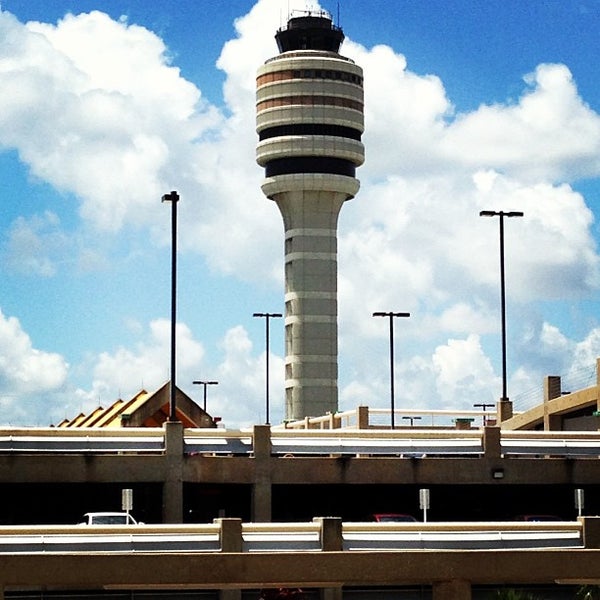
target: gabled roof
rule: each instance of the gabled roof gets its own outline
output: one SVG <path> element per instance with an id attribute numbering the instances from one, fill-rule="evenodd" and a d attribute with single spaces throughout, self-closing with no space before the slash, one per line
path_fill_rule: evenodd
<path id="1" fill-rule="evenodd" d="M 79 428 L 96 427 L 160 427 L 168 418 L 170 410 L 170 381 L 151 394 L 143 389 L 127 401 L 119 399 L 106 408 L 99 407 L 87 415 L 82 413 L 72 420 L 64 419 L 57 427 Z M 217 422 L 187 395 L 177 387 L 176 392 L 176 414 L 177 420 L 182 422 L 183 426 L 192 428 L 203 427 L 214 428 Z"/>

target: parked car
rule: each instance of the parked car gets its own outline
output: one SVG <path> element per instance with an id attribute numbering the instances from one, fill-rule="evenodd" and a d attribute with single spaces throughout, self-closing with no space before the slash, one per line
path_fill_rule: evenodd
<path id="1" fill-rule="evenodd" d="M 372 515 L 374 521 L 379 522 L 417 522 L 417 519 L 413 516 L 409 514 L 393 513 L 378 513 Z"/>
<path id="2" fill-rule="evenodd" d="M 139 524 L 128 512 L 89 512 L 84 515 L 84 521 L 78 524 L 83 525 L 135 525 Z"/>

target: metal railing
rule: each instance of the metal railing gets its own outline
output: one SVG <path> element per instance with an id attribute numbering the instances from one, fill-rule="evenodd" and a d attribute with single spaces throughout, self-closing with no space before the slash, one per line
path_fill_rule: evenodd
<path id="1" fill-rule="evenodd" d="M 486 432 L 491 428 L 449 429 L 434 429 L 358 430 L 348 429 L 302 430 L 273 428 L 267 431 L 268 436 L 263 443 L 266 452 L 274 457 L 347 456 L 389 456 L 408 458 L 434 456 L 479 458 L 489 449 L 486 445 Z M 0 454 L 148 454 L 163 454 L 166 450 L 166 434 L 163 428 L 151 428 L 95 429 L 62 431 L 55 428 L 33 429 L 0 429 Z M 507 457 L 541 457 L 548 456 L 571 457 L 600 457 L 600 431 L 532 431 L 500 430 L 497 455 Z M 187 456 L 253 456 L 257 451 L 254 429 L 233 430 L 217 429 L 183 429 L 183 453 Z"/>
<path id="2" fill-rule="evenodd" d="M 190 525 L 70 526 L 28 526 L 0 527 L 0 554 L 62 553 L 67 552 L 194 552 L 198 553 L 232 551 L 232 547 L 243 553 L 320 551 L 324 549 L 324 523 L 331 520 L 335 526 L 336 544 L 341 551 L 393 551 L 409 549 L 496 549 L 519 548 L 583 548 L 584 519 L 570 522 L 530 522 L 380 523 L 342 522 L 338 519 L 326 518 L 303 523 L 234 523 L 238 539 L 231 545 L 231 535 L 224 533 L 224 529 L 238 519 L 219 519 L 213 523 Z M 224 537 L 229 537 L 229 547 L 225 548 Z"/>
<path id="3" fill-rule="evenodd" d="M 503 456 L 513 456 L 517 455 L 528 456 L 540 456 L 583 457 L 587 456 L 600 457 L 600 432 L 538 431 L 525 431 L 503 430 L 501 434 L 501 452 Z"/>
<path id="4" fill-rule="evenodd" d="M 394 431 L 381 431 L 319 430 L 315 431 L 293 430 L 277 430 L 271 432 L 271 453 L 275 455 L 329 455 L 334 454 L 351 455 L 380 456 L 384 455 L 410 457 L 430 455 L 445 455 L 478 456 L 483 454 L 483 436 L 481 430 L 463 431 L 449 431 L 419 430 L 398 432 Z"/>
<path id="5" fill-rule="evenodd" d="M 362 406 L 354 409 L 332 413 L 316 417 L 307 417 L 303 419 L 292 421 L 273 427 L 274 430 L 285 429 L 363 429 L 371 428 L 378 429 L 390 428 L 390 408 L 373 408 Z M 470 420 L 478 426 L 486 422 L 494 422 L 498 416 L 495 410 L 455 409 L 417 409 L 394 409 L 395 420 L 399 429 L 408 428 L 416 424 L 416 428 L 424 428 L 441 427 L 454 429 L 458 420 Z M 416 420 L 410 425 L 406 424 L 404 428 L 403 417 L 408 421 L 411 417 Z"/>
<path id="6" fill-rule="evenodd" d="M 0 453 L 7 452 L 28 452 L 32 453 L 49 452 L 67 453 L 72 452 L 110 453 L 131 452 L 162 452 L 164 448 L 164 430 L 160 428 L 107 428 L 87 429 L 45 428 L 9 428 L 0 430 Z"/>

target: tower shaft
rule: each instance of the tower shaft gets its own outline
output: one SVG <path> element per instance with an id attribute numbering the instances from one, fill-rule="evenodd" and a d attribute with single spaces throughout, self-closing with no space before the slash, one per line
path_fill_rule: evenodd
<path id="1" fill-rule="evenodd" d="M 337 240 L 336 234 L 339 211 L 346 198 L 345 194 L 333 191 L 318 191 L 302 189 L 295 192 L 288 192 L 274 196 L 284 220 L 285 232 L 285 295 L 286 317 L 286 415 L 293 419 L 336 411 L 338 403 L 337 390 L 338 365 L 337 360 Z"/>

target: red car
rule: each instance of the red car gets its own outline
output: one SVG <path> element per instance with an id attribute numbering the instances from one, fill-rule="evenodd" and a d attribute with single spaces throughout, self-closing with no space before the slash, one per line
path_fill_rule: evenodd
<path id="1" fill-rule="evenodd" d="M 407 514 L 393 513 L 378 513 L 373 515 L 372 516 L 374 521 L 381 522 L 417 522 L 417 519 L 411 515 Z"/>

